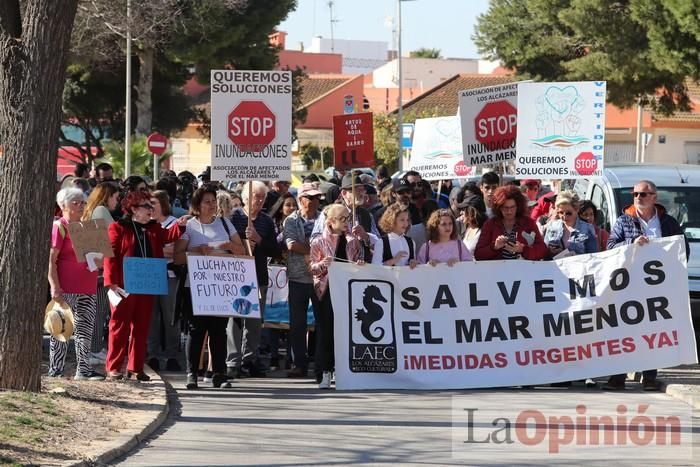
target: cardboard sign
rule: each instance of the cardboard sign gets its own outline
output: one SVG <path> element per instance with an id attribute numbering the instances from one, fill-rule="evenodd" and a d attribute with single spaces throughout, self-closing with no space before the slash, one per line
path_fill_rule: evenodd
<path id="1" fill-rule="evenodd" d="M 356 114 L 339 115 L 333 116 L 334 156 L 334 163 L 336 168 L 342 170 L 353 168 L 366 167 L 370 167 L 374 166 L 374 159 L 373 120 L 372 113 L 354 113 Z"/>
<path id="2" fill-rule="evenodd" d="M 584 82 L 522 83 L 518 85 L 518 126 L 516 142 L 516 178 L 552 178 L 556 179 L 594 177 L 602 175 L 604 155 L 606 81 Z"/>
<path id="3" fill-rule="evenodd" d="M 259 180 L 266 181 L 291 179 L 292 97 L 292 73 L 288 71 L 211 70 L 211 179 L 218 181 L 229 180 L 236 181 Z"/>
<path id="4" fill-rule="evenodd" d="M 187 254 L 190 291 L 192 300 L 193 314 L 199 316 L 228 316 L 248 318 L 261 318 L 255 260 L 251 257 L 242 257 L 230 255 L 215 255 L 201 256 Z"/>
<path id="5" fill-rule="evenodd" d="M 289 289 L 289 282 L 287 276 L 287 268 L 283 266 L 271 265 L 268 268 L 268 275 L 269 279 L 266 299 L 264 327 L 283 329 L 289 329 L 290 319 L 290 312 L 288 299 Z M 307 326 L 312 329 L 314 325 L 313 307 L 309 304 L 307 311 Z"/>
<path id="6" fill-rule="evenodd" d="M 80 222 L 72 222 L 68 224 L 68 230 L 78 262 L 86 262 L 85 255 L 90 252 L 103 254 L 106 257 L 113 257 L 114 255 L 108 234 L 108 226 L 104 219 L 97 219 L 92 221 Z"/>
<path id="7" fill-rule="evenodd" d="M 124 285 L 124 289 L 129 293 L 149 295 L 168 295 L 167 270 L 167 264 L 168 260 L 164 258 L 153 258 L 125 257 L 123 263 Z"/>

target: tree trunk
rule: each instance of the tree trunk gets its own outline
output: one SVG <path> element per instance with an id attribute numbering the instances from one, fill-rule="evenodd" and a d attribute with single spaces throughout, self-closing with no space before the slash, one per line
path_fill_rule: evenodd
<path id="1" fill-rule="evenodd" d="M 0 161 L 0 297 L 0 387 L 20 390 L 39 391 L 41 387 L 42 323 L 47 294 L 48 251 L 56 184 L 56 163 L 62 92 L 70 37 L 78 0 L 27 0 L 21 2 L 25 9 L 20 17 L 20 0 L 4 0 L 0 5 L 0 142 L 4 147 L 4 154 Z"/>
<path id="2" fill-rule="evenodd" d="M 154 49 L 146 46 L 138 50 L 137 54 L 139 58 L 139 77 L 138 81 L 136 105 L 137 109 L 137 123 L 135 133 L 146 136 L 150 134 L 152 129 L 152 100 L 151 98 L 153 83 Z"/>

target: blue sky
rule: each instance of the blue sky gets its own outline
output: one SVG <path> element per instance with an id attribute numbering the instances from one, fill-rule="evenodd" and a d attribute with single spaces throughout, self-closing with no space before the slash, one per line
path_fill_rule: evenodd
<path id="1" fill-rule="evenodd" d="M 440 49 L 443 57 L 478 58 L 476 49 L 471 39 L 477 16 L 488 9 L 488 0 L 415 0 L 402 2 L 402 45 L 404 53 L 423 47 Z M 338 39 L 378 40 L 387 42 L 392 49 L 392 35 L 387 18 L 396 16 L 397 0 L 335 0 L 333 7 L 334 17 L 338 20 L 334 24 L 334 37 Z M 327 0 L 298 0 L 298 7 L 278 28 L 287 32 L 287 49 L 298 49 L 301 41 L 308 47 L 313 36 L 320 35 L 330 39 L 330 14 Z"/>

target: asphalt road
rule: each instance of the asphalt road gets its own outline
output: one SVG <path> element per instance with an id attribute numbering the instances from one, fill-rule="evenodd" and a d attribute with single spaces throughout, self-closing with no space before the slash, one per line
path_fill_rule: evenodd
<path id="1" fill-rule="evenodd" d="M 384 391 L 362 392 L 321 391 L 309 380 L 278 378 L 236 380 L 230 390 L 204 387 L 197 391 L 186 391 L 182 374 L 163 374 L 177 392 L 171 395 L 171 416 L 161 429 L 118 465 L 131 466 L 200 465 L 296 466 L 329 465 L 533 465 L 609 465 L 612 458 L 616 465 L 697 465 L 700 458 L 700 417 L 693 420 L 691 407 L 663 393 L 642 392 L 635 382 L 623 393 L 608 393 L 585 387 L 451 391 Z M 673 444 L 670 433 L 664 444 L 657 446 L 661 433 L 650 430 L 652 438 L 611 430 L 609 444 L 605 444 L 606 429 L 596 434 L 584 428 L 592 416 L 622 417 L 616 427 L 627 426 L 639 414 L 652 423 L 657 415 L 678 417 L 680 429 L 679 444 Z M 566 431 L 567 416 L 576 424 Z M 693 456 L 692 443 L 697 446 Z"/>

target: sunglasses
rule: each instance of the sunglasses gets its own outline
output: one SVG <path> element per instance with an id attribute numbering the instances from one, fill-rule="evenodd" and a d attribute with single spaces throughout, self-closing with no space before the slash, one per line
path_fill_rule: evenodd
<path id="1" fill-rule="evenodd" d="M 137 206 L 145 209 L 152 210 L 154 209 L 154 206 L 151 204 L 140 204 Z"/>
<path id="2" fill-rule="evenodd" d="M 638 198 L 636 197 L 645 198 L 649 195 L 654 195 L 657 193 L 653 192 L 633 192 L 633 197 Z"/>

